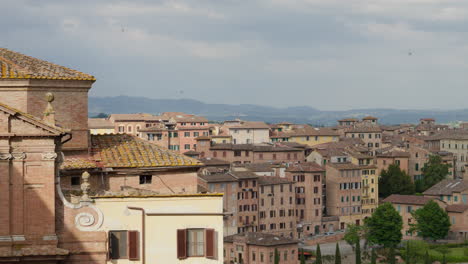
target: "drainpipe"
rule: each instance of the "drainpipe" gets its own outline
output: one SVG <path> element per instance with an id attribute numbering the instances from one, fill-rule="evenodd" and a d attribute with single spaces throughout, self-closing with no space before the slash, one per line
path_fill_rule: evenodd
<path id="1" fill-rule="evenodd" d="M 142 212 L 142 231 L 141 229 L 142 235 L 142 264 L 145 264 L 145 214 L 146 214 L 144 209 L 139 207 L 132 207 L 128 206 L 127 208 L 130 210 L 138 210 Z"/>

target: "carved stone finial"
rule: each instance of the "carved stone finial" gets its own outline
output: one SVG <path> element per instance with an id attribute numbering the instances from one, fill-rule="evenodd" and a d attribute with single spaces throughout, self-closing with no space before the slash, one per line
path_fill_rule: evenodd
<path id="1" fill-rule="evenodd" d="M 90 189 L 90 185 L 89 180 L 90 175 L 86 170 L 82 175 L 82 179 L 83 181 L 81 185 L 81 189 L 83 193 L 80 200 L 82 202 L 90 202 L 93 200 L 89 197 L 88 193 Z"/>
<path id="2" fill-rule="evenodd" d="M 44 115 L 43 120 L 50 125 L 56 126 L 55 125 L 55 112 L 53 107 L 51 103 L 53 102 L 55 98 L 53 94 L 49 92 L 49 93 L 46 94 L 45 97 L 48 103 L 47 102 L 47 106 L 44 112 Z"/>
<path id="3" fill-rule="evenodd" d="M 50 103 L 52 103 L 54 101 L 54 97 L 53 93 L 48 92 L 46 95 L 46 100 Z"/>

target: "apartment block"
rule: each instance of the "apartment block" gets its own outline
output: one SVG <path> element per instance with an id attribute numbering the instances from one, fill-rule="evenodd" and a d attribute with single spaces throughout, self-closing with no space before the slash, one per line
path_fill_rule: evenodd
<path id="1" fill-rule="evenodd" d="M 326 165 L 326 216 L 339 216 L 339 229 L 345 229 L 348 224 L 354 224 L 358 225 L 362 224 L 363 219 L 361 197 L 362 199 L 362 188 L 361 167 L 350 163 L 335 163 L 331 162 Z"/>
<path id="2" fill-rule="evenodd" d="M 296 225 L 294 191 L 294 183 L 291 181 L 283 178 L 263 176 L 258 178 L 259 188 L 259 231 L 262 232 L 273 234 L 284 237 L 288 237 L 292 238 L 296 237 Z"/>
<path id="3" fill-rule="evenodd" d="M 316 235 L 324 231 L 322 228 L 322 218 L 325 207 L 326 192 L 324 182 L 325 184 L 325 169 L 316 163 L 305 163 L 290 165 L 286 172 L 286 178 L 296 183 L 295 184 L 294 189 L 295 195 L 294 199 L 295 205 L 295 209 L 296 221 L 300 231 L 299 235 L 305 237 L 311 235 Z"/>

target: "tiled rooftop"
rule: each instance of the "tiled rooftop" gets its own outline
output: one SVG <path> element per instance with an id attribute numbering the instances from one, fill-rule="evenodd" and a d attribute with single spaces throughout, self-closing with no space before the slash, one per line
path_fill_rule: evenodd
<path id="1" fill-rule="evenodd" d="M 433 198 L 415 195 L 405 195 L 393 194 L 383 200 L 383 202 L 388 202 L 398 204 L 408 204 L 413 205 L 411 204 L 420 205 L 424 205 L 431 200 L 433 200 Z"/>
<path id="2" fill-rule="evenodd" d="M 445 179 L 438 183 L 433 186 L 424 192 L 425 195 L 452 195 L 453 192 L 460 192 L 464 191 L 468 189 L 468 181 L 467 181 L 460 179 L 455 180 L 451 179 Z"/>
<path id="3" fill-rule="evenodd" d="M 62 169 L 80 169 L 97 167 L 120 168 L 155 167 L 172 167 L 199 166 L 203 164 L 197 160 L 140 139 L 135 137 L 123 134 L 117 135 L 91 135 L 91 155 L 88 157 L 67 157 L 65 161 L 62 165 Z"/>
<path id="4" fill-rule="evenodd" d="M 61 66 L 55 64 L 18 53 L 4 48 L 0 48 L 0 79 L 38 79 L 61 80 L 84 80 L 95 81 L 96 79 L 91 75 L 87 74 Z"/>
<path id="5" fill-rule="evenodd" d="M 67 131 L 63 129 L 60 127 L 49 124 L 45 122 L 39 118 L 31 115 L 27 113 L 23 112 L 8 105 L 4 104 L 0 102 L 0 110 L 4 111 L 21 119 L 22 119 L 39 127 L 53 133 L 57 135 L 66 133 Z"/>
<path id="6" fill-rule="evenodd" d="M 305 163 L 300 163 L 292 165 L 287 169 L 287 171 L 294 172 L 322 172 L 326 170 L 321 166 L 314 162 L 303 162 Z"/>
<path id="7" fill-rule="evenodd" d="M 235 241 L 244 241 L 247 245 L 268 246 L 272 246 L 290 244 L 297 244 L 299 241 L 290 238 L 278 236 L 276 235 L 257 232 L 248 232 L 246 233 L 242 233 L 229 236 L 225 237 L 224 240 L 225 243 L 231 243 Z"/>

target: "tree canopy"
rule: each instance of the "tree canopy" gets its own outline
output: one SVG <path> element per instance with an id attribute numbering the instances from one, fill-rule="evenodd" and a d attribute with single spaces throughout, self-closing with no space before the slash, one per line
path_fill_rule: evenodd
<path id="1" fill-rule="evenodd" d="M 449 169 L 451 168 L 451 164 L 444 164 L 441 157 L 437 155 L 431 155 L 427 164 L 422 168 L 422 172 L 424 177 L 422 181 L 424 190 L 426 190 L 442 180 L 446 178 L 449 173 Z"/>
<path id="2" fill-rule="evenodd" d="M 394 208 L 391 203 L 384 203 L 377 207 L 377 208 L 370 218 L 365 219 L 365 223 L 367 227 L 367 238 L 370 243 L 383 246 L 387 248 L 392 248 L 399 244 L 402 238 L 402 234 L 401 232 L 403 224 L 402 219 L 400 215 Z"/>
<path id="3" fill-rule="evenodd" d="M 402 171 L 400 167 L 396 164 L 390 164 L 387 170 L 382 170 L 379 181 L 379 196 L 383 197 L 387 197 L 392 194 L 414 194 L 415 190 L 415 187 L 409 175 L 404 171 Z"/>
<path id="4" fill-rule="evenodd" d="M 422 207 L 411 213 L 416 221 L 416 223 L 412 225 L 411 230 L 417 232 L 419 236 L 425 239 L 429 239 L 434 240 L 445 238 L 448 234 L 450 227 L 450 221 L 447 212 L 439 206 L 437 202 L 431 200 Z"/>
<path id="5" fill-rule="evenodd" d="M 360 239 L 364 238 L 364 232 L 365 234 L 364 228 L 365 230 L 364 226 L 360 226 L 353 224 L 349 224 L 347 227 L 344 237 L 344 240 L 352 247 L 353 251 L 355 250 L 355 246 L 357 241 L 360 241 Z"/>

